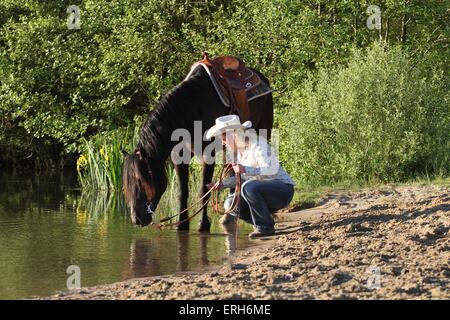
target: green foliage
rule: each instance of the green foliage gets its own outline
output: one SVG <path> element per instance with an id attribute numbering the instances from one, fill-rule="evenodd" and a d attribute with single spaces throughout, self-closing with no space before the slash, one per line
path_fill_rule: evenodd
<path id="1" fill-rule="evenodd" d="M 348 65 L 332 69 L 322 69 L 304 84 L 304 87 L 293 91 L 290 97 L 292 107 L 280 113 L 278 121 L 282 133 L 281 142 L 281 156 L 285 165 L 298 181 L 307 184 L 332 184 L 345 181 L 388 181 L 401 180 L 425 173 L 446 175 L 450 171 L 450 118 L 448 77 L 442 71 L 425 69 L 420 65 L 414 64 L 409 57 L 398 47 L 389 49 L 375 44 L 372 48 L 355 52 Z"/>
<path id="2" fill-rule="evenodd" d="M 447 172 L 446 157 L 448 137 L 444 122 L 448 120 L 448 100 L 443 85 L 448 83 L 449 31 L 447 2 L 438 0 L 422 1 L 381 0 L 376 3 L 381 9 L 382 29 L 378 31 L 366 28 L 368 1 L 333 0 L 329 1 L 275 0 L 224 1 L 220 0 L 181 1 L 175 0 L 88 0 L 75 2 L 67 0 L 2 0 L 0 4 L 0 162 L 20 163 L 21 159 L 32 160 L 39 168 L 47 163 L 74 163 L 80 154 L 92 150 L 92 164 L 101 160 L 98 152 L 103 144 L 112 143 L 115 151 L 123 142 L 123 132 L 134 127 L 135 115 L 144 116 L 167 91 L 184 78 L 192 63 L 200 59 L 204 50 L 213 55 L 230 54 L 242 57 L 247 64 L 262 71 L 269 79 L 273 88 L 278 124 L 286 135 L 282 141 L 282 158 L 301 183 L 348 179 L 388 179 L 401 178 L 419 172 Z M 389 55 L 372 52 L 372 64 L 364 66 L 363 52 L 353 59 L 351 50 L 369 47 L 375 41 L 382 43 Z M 107 169 L 112 173 L 101 172 L 107 164 L 98 164 L 92 175 L 109 186 L 116 186 L 118 162 Z M 73 3 L 81 8 L 81 30 L 68 30 L 66 9 Z M 309 122 L 306 136 L 317 133 L 317 139 L 307 140 L 296 128 L 287 128 L 284 123 L 294 117 Z M 320 143 L 338 140 L 325 154 Z M 383 144 L 387 132 L 393 135 L 388 144 Z M 385 62 L 378 65 L 373 59 L 378 55 Z M 326 77 L 331 77 L 341 85 L 335 87 Z M 353 77 L 355 84 L 343 80 L 346 76 Z M 343 141 L 356 145 L 351 151 Z M 366 120 L 368 129 L 359 129 Z M 421 61 L 419 69 L 413 61 Z M 369 113 L 369 98 L 373 106 Z M 296 130 L 288 135 L 286 130 Z M 343 109 L 344 102 L 350 106 Z"/>

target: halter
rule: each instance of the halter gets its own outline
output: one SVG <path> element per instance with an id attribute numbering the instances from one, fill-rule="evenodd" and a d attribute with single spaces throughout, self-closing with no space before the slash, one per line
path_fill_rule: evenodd
<path id="1" fill-rule="evenodd" d="M 146 204 L 147 210 L 147 214 L 150 214 L 148 215 L 153 216 L 155 214 L 154 210 L 154 206 L 152 202 L 151 201 L 147 201 Z"/>

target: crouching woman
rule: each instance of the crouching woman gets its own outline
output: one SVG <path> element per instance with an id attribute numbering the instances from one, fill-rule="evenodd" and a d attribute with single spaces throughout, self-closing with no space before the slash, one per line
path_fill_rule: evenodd
<path id="1" fill-rule="evenodd" d="M 279 160 L 263 136 L 259 135 L 252 129 L 248 130 L 251 126 L 250 120 L 241 124 L 239 117 L 234 114 L 217 118 L 214 126 L 207 131 L 207 138 L 209 139 L 215 136 L 220 136 L 222 143 L 225 147 L 227 162 L 231 164 L 235 173 L 241 176 L 241 197 L 239 205 L 221 219 L 221 223 L 227 223 L 239 216 L 239 218 L 253 225 L 255 230 L 248 236 L 252 238 L 275 234 L 274 222 L 272 214 L 278 210 L 287 207 L 293 198 L 294 190 L 294 182 L 284 169 L 280 165 Z M 236 188 L 236 177 L 232 176 L 221 181 L 209 184 L 208 189 L 216 185 L 220 188 Z M 230 194 L 224 202 L 225 211 L 229 211 L 235 194 Z"/>

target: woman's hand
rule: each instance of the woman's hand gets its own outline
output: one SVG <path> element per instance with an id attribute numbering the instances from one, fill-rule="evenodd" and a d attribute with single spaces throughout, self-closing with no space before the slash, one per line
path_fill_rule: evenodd
<path id="1" fill-rule="evenodd" d="M 212 182 L 206 185 L 207 188 L 210 189 L 215 188 L 222 189 L 223 186 L 220 180 L 216 182 Z"/>
<path id="2" fill-rule="evenodd" d="M 241 174 L 246 172 L 244 167 L 240 164 L 232 164 L 233 169 L 236 174 Z"/>

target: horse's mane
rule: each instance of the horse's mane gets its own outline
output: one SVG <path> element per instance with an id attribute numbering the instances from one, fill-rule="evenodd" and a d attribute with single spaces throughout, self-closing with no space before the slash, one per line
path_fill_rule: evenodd
<path id="1" fill-rule="evenodd" d="M 166 177 L 164 165 L 171 151 L 176 142 L 171 142 L 171 136 L 174 129 L 181 128 L 186 128 L 188 124 L 193 122 L 193 117 L 196 115 L 195 110 L 201 98 L 205 93 L 205 81 L 209 81 L 207 74 L 202 68 L 199 68 L 186 80 L 180 83 L 167 93 L 150 113 L 141 128 L 139 140 L 135 151 L 127 156 L 124 162 L 123 181 L 123 190 L 126 199 L 133 199 L 139 190 L 139 186 L 149 189 L 162 183 Z M 149 167 L 144 167 L 143 162 L 139 160 L 142 159 Z"/>
<path id="2" fill-rule="evenodd" d="M 195 105 L 199 100 L 199 94 L 202 94 L 202 88 L 206 73 L 202 68 L 197 68 L 190 78 L 180 83 L 167 93 L 158 103 L 154 110 L 150 112 L 141 129 L 140 136 L 137 148 L 144 153 L 143 157 L 150 161 L 150 165 L 164 164 L 172 149 L 175 143 L 171 141 L 172 131 L 178 128 L 186 128 L 188 124 L 193 122 L 193 118 Z"/>

